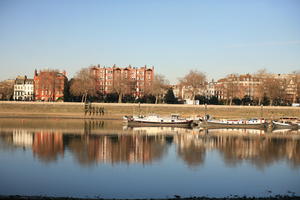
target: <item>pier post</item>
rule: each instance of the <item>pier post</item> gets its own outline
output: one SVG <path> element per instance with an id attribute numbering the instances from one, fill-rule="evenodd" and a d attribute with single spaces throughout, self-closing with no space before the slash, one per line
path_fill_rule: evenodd
<path id="1" fill-rule="evenodd" d="M 139 117 L 140 115 L 140 110 L 141 112 L 140 107 L 140 101 L 138 105 L 139 109 Z"/>
<path id="2" fill-rule="evenodd" d="M 207 122 L 208 118 L 207 113 L 207 103 L 205 103 L 205 113 L 204 120 L 205 126 L 207 129 Z"/>

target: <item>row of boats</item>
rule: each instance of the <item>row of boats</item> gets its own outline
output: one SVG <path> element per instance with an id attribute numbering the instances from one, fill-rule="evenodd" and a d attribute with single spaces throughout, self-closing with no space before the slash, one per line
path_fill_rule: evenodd
<path id="1" fill-rule="evenodd" d="M 161 117 L 157 115 L 141 116 L 143 115 L 135 116 L 125 116 L 123 117 L 126 123 L 130 126 L 163 126 L 182 127 L 189 128 L 189 127 L 212 128 L 248 128 L 263 129 L 267 128 L 276 129 L 300 129 L 300 119 L 293 117 L 286 117 L 275 120 L 267 120 L 262 118 L 258 118 L 246 120 L 242 120 L 216 119 L 212 118 L 208 115 L 203 117 L 193 118 L 182 118 L 177 114 L 173 114 L 169 117 Z"/>

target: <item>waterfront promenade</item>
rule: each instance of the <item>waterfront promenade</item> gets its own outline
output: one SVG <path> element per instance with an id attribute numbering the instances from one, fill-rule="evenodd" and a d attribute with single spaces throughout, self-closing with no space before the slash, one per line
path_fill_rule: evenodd
<path id="1" fill-rule="evenodd" d="M 53 117 L 56 118 L 90 118 L 113 119 L 122 119 L 122 116 L 127 115 L 135 115 L 140 114 L 144 115 L 151 114 L 157 114 L 165 116 L 175 113 L 179 114 L 185 117 L 196 116 L 204 116 L 206 113 L 217 118 L 230 118 L 234 119 L 244 118 L 263 117 L 269 119 L 273 119 L 285 116 L 294 117 L 300 117 L 300 107 L 276 106 L 238 106 L 216 105 L 207 105 L 207 109 L 205 109 L 205 105 L 194 105 L 172 104 L 148 104 L 114 103 L 92 103 L 92 106 L 104 108 L 104 115 L 94 114 L 89 114 L 85 115 L 85 108 L 83 103 L 67 102 L 26 102 L 2 101 L 0 104 L 0 118 L 14 118 L 21 117 L 40 118 L 44 117 L 49 118 Z"/>

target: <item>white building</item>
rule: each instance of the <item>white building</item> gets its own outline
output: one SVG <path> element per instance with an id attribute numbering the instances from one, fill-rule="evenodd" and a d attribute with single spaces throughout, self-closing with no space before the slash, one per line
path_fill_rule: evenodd
<path id="1" fill-rule="evenodd" d="M 206 97 L 209 98 L 213 96 L 217 96 L 216 86 L 217 82 L 216 83 L 213 79 L 212 81 L 207 83 L 206 88 Z"/>
<path id="2" fill-rule="evenodd" d="M 17 146 L 27 147 L 31 147 L 33 143 L 33 133 L 27 130 L 23 129 L 14 129 L 13 132 L 13 144 Z"/>
<path id="3" fill-rule="evenodd" d="M 33 79 L 28 79 L 27 76 L 18 76 L 15 81 L 14 88 L 14 94 L 13 99 L 15 100 L 30 101 L 34 100 L 34 83 Z"/>

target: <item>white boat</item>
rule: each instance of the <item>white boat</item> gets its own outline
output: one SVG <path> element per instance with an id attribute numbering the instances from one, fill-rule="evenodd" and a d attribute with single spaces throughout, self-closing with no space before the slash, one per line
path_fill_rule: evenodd
<path id="1" fill-rule="evenodd" d="M 273 128 L 278 129 L 299 129 L 300 127 L 300 119 L 296 117 L 282 117 L 277 120 L 273 120 L 272 122 Z"/>
<path id="2" fill-rule="evenodd" d="M 297 129 L 299 128 L 299 124 L 289 122 L 283 121 L 272 121 L 273 127 L 275 129 Z"/>
<path id="3" fill-rule="evenodd" d="M 205 120 L 201 122 L 200 126 L 207 128 L 260 128 L 266 128 L 267 123 L 266 123 L 265 119 L 258 119 L 240 120 L 234 120 L 222 119 L 218 120 L 214 119 L 209 119 L 207 120 L 205 122 Z"/>
<path id="4" fill-rule="evenodd" d="M 174 114 L 169 117 L 161 117 L 157 115 L 141 116 L 124 116 L 123 119 L 125 119 L 128 124 L 128 126 L 159 126 L 178 127 L 191 127 L 193 120 L 183 119 L 185 118 L 180 118 L 180 116 L 176 114 Z"/>

